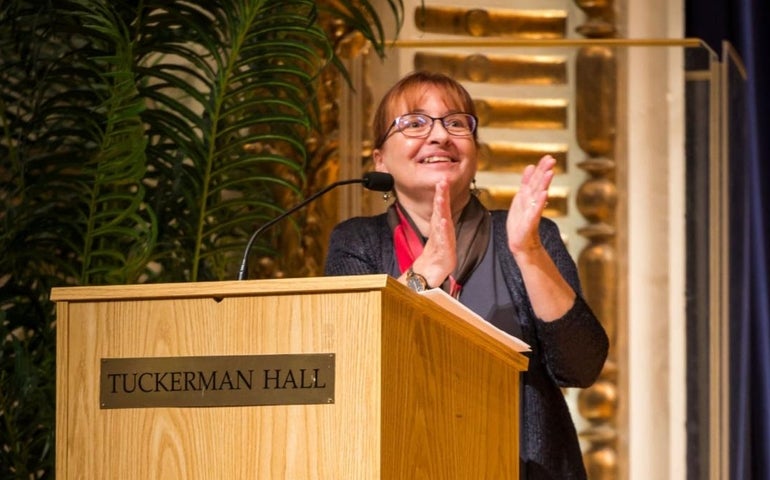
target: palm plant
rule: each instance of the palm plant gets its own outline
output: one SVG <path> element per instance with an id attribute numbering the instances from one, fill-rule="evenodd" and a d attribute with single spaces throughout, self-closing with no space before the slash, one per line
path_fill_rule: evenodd
<path id="1" fill-rule="evenodd" d="M 385 36 L 378 12 L 369 1 L 257 0 L 143 0 L 59 0 L 52 2 L 5 0 L 0 4 L 0 223 L 0 453 L 3 477 L 52 477 L 55 358 L 54 313 L 47 295 L 56 286 L 167 281 L 191 281 L 233 278 L 240 254 L 253 227 L 281 212 L 277 196 L 302 195 L 308 165 L 306 141 L 315 131 L 318 112 L 314 97 L 320 73 L 336 67 L 343 78 L 345 73 L 334 53 L 334 40 L 324 28 L 325 21 L 336 18 L 371 41 L 379 55 L 384 55 Z M 403 5 L 400 0 L 387 0 L 388 11 L 400 26 Z M 255 245 L 269 252 L 269 243 Z"/>

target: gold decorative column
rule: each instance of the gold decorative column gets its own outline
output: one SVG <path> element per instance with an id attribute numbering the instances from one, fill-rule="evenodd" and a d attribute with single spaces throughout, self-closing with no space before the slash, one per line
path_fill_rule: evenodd
<path id="1" fill-rule="evenodd" d="M 579 234 L 588 240 L 587 246 L 580 252 L 577 262 L 585 297 L 603 324 L 610 339 L 610 352 L 600 377 L 594 385 L 580 392 L 578 396 L 578 411 L 589 425 L 579 433 L 588 446 L 584 450 L 584 461 L 590 480 L 614 479 L 619 477 L 619 462 L 617 418 L 619 400 L 617 358 L 618 290 L 618 257 L 616 247 L 615 209 L 617 201 L 617 188 L 615 180 L 616 115 L 617 101 L 617 61 L 615 52 L 612 48 L 601 46 L 589 46 L 579 49 L 576 60 L 576 132 L 578 144 L 587 157 L 577 165 L 589 175 L 579 188 L 576 200 L 578 209 L 589 224 L 579 229 Z M 576 29 L 581 34 L 590 38 L 603 38 L 615 36 L 613 0 L 574 0 L 587 15 L 587 20 Z"/>

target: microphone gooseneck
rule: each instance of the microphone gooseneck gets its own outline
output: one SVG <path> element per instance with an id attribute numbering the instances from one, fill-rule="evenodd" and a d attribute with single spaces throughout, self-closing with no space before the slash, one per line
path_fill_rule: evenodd
<path id="1" fill-rule="evenodd" d="M 321 190 L 308 197 L 298 204 L 269 221 L 256 230 L 251 236 L 245 247 L 238 274 L 238 280 L 245 280 L 248 276 L 248 259 L 250 251 L 256 239 L 263 232 L 275 224 L 308 204 L 319 197 L 338 186 L 355 183 L 361 183 L 366 189 L 377 191 L 388 191 L 392 189 L 394 181 L 390 174 L 381 172 L 366 172 L 361 179 L 351 179 L 334 182 Z"/>

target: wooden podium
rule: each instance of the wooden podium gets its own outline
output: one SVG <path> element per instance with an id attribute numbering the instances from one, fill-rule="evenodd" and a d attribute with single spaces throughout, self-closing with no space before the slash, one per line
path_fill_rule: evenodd
<path id="1" fill-rule="evenodd" d="M 53 289 L 52 297 L 57 303 L 57 388 L 56 471 L 58 479 L 285 479 L 289 480 L 446 479 L 518 479 L 519 373 L 527 368 L 527 358 L 515 350 L 517 346 L 406 288 L 385 274 L 367 276 L 66 288 Z"/>

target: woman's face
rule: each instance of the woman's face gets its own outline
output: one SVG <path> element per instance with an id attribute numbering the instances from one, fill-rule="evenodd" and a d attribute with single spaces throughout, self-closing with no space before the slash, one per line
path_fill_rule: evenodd
<path id="1" fill-rule="evenodd" d="M 396 194 L 401 202 L 405 204 L 416 202 L 431 202 L 436 185 L 441 179 L 446 179 L 450 186 L 452 209 L 464 206 L 469 197 L 470 185 L 476 173 L 477 167 L 477 147 L 473 136 L 454 136 L 449 134 L 441 122 L 437 120 L 426 138 L 409 138 L 394 128 L 380 148 L 372 151 L 376 170 L 389 173 L 394 177 Z M 409 113 L 423 113 L 435 118 L 442 117 L 450 113 L 462 112 L 461 105 L 450 105 L 441 90 L 437 86 L 427 85 L 415 104 L 411 109 L 404 98 L 399 98 L 389 107 L 392 118 Z"/>

